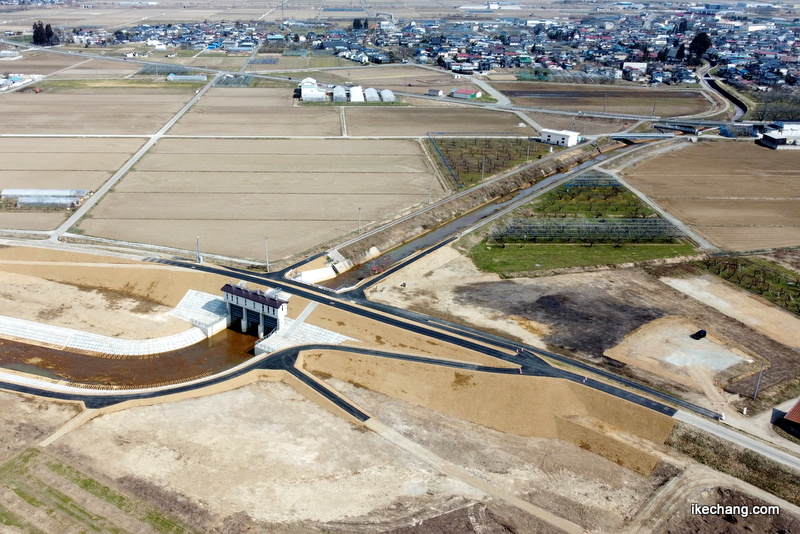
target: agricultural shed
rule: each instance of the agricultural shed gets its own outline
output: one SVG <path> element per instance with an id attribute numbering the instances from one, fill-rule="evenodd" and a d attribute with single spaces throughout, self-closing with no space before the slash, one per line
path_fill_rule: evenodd
<path id="1" fill-rule="evenodd" d="M 439 97 L 443 96 L 443 91 L 438 89 L 429 89 L 427 92 L 427 96 Z"/>
<path id="2" fill-rule="evenodd" d="M 465 89 L 454 89 L 450 92 L 450 96 L 454 98 L 465 99 L 478 99 L 482 97 L 482 92 Z"/>
<path id="3" fill-rule="evenodd" d="M 90 191 L 83 189 L 4 189 L 0 191 L 0 197 L 5 198 L 34 197 L 84 197 L 88 195 Z"/>
<path id="4" fill-rule="evenodd" d="M 305 102 L 323 102 L 327 100 L 327 93 L 319 87 L 315 79 L 310 77 L 302 80 L 299 85 L 301 92 L 301 99 Z"/>
<path id="5" fill-rule="evenodd" d="M 579 138 L 579 132 L 564 130 L 541 129 L 541 142 L 559 146 L 570 147 L 577 145 Z"/>
<path id="6" fill-rule="evenodd" d="M 380 92 L 380 96 L 382 101 L 385 102 L 396 102 L 396 98 L 394 94 L 391 90 L 385 89 L 381 91 Z"/>
<path id="7" fill-rule="evenodd" d="M 177 75 L 172 73 L 167 76 L 167 81 L 174 82 L 203 82 L 207 81 L 207 75 Z"/>
<path id="8" fill-rule="evenodd" d="M 350 102 L 363 102 L 365 101 L 363 92 L 361 86 L 355 86 L 350 88 Z"/>
<path id="9" fill-rule="evenodd" d="M 340 86 L 335 86 L 333 90 L 333 102 L 347 102 L 347 96 L 345 87 Z"/>
<path id="10" fill-rule="evenodd" d="M 800 401 L 797 402 L 793 408 L 775 423 L 780 427 L 796 436 L 800 437 Z"/>
<path id="11" fill-rule="evenodd" d="M 372 88 L 368 88 L 364 90 L 365 101 L 370 102 L 380 102 L 380 97 L 376 89 Z"/>
<path id="12" fill-rule="evenodd" d="M 19 207 L 61 207 L 65 208 L 73 205 L 77 205 L 81 199 L 74 197 L 57 197 L 36 196 L 32 197 L 18 197 L 15 204 Z"/>

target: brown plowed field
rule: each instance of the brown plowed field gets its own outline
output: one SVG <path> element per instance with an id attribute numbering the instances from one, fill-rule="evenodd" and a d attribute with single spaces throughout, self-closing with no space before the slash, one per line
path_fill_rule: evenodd
<path id="1" fill-rule="evenodd" d="M 292 97 L 293 89 L 228 89 L 214 88 L 195 105 L 168 133 L 175 135 L 192 135 L 295 136 L 328 136 L 341 134 L 340 116 L 338 108 L 326 107 L 295 106 Z"/>
<path id="2" fill-rule="evenodd" d="M 747 250 L 800 245 L 800 194 L 795 186 L 800 166 L 800 153 L 792 151 L 774 151 L 751 143 L 741 142 L 723 142 L 719 143 L 700 143 L 666 154 L 660 155 L 626 169 L 622 174 L 631 184 L 690 225 L 721 248 L 729 250 Z"/>
<path id="3" fill-rule="evenodd" d="M 93 59 L 89 61 L 81 62 L 70 68 L 54 75 L 53 79 L 77 78 L 84 79 L 89 78 L 98 79 L 96 78 L 123 77 L 133 74 L 139 70 L 140 65 L 135 63 L 128 63 L 124 61 L 117 61 Z"/>
<path id="4" fill-rule="evenodd" d="M 524 129 L 519 127 L 519 118 L 513 114 L 473 108 L 444 108 L 440 109 L 428 108 L 419 109 L 411 107 L 392 108 L 380 107 L 346 107 L 345 112 L 348 134 L 356 136 L 382 136 L 405 135 L 423 136 L 429 132 L 474 132 L 478 133 L 519 132 L 524 133 Z"/>
<path id="5" fill-rule="evenodd" d="M 628 121 L 620 119 L 602 119 L 595 117 L 578 117 L 546 113 L 527 113 L 525 114 L 544 128 L 552 129 L 577 131 L 585 135 L 593 135 L 607 133 L 614 133 L 624 131 L 635 123 L 634 121 Z"/>
<path id="6" fill-rule="evenodd" d="M 538 108 L 573 111 L 588 111 L 642 115 L 652 115 L 667 117 L 695 114 L 708 110 L 710 105 L 698 90 L 682 89 L 659 89 L 630 86 L 608 86 L 559 84 L 542 82 L 500 82 L 492 84 L 499 90 L 511 98 L 512 102 L 517 105 Z"/>
<path id="7" fill-rule="evenodd" d="M 86 134 L 109 135 L 113 134 L 148 135 L 157 132 L 191 97 L 186 91 L 178 92 L 166 89 L 153 91 L 136 91 L 69 93 L 47 93 L 19 92 L 6 95 L 0 100 L 0 115 L 3 119 L 3 133 L 22 134 L 62 134 L 75 135 Z"/>
<path id="8" fill-rule="evenodd" d="M 263 261 L 265 255 L 264 238 L 268 236 L 271 261 L 298 253 L 357 229 L 360 213 L 362 228 L 374 221 L 391 218 L 411 206 L 427 200 L 430 187 L 437 196 L 442 190 L 417 141 L 347 140 L 295 140 L 165 139 L 130 172 L 79 227 L 89 235 L 192 249 L 197 236 L 201 237 L 203 251 Z"/>
<path id="9" fill-rule="evenodd" d="M 445 94 L 455 88 L 463 88 L 476 90 L 480 88 L 470 83 L 466 83 L 464 79 L 454 79 L 452 73 L 444 70 L 438 71 L 412 66 L 400 66 L 379 69 L 369 68 L 355 68 L 351 70 L 341 71 L 340 75 L 346 76 L 348 81 L 366 87 L 373 87 L 379 90 L 386 89 L 425 95 L 429 89 L 433 88 L 443 90 Z"/>
<path id="10" fill-rule="evenodd" d="M 33 75 L 31 74 L 48 75 L 87 60 L 88 59 L 77 55 L 75 57 L 59 54 L 53 54 L 41 52 L 23 52 L 22 59 L 0 63 L 5 71 L 21 74 Z"/>

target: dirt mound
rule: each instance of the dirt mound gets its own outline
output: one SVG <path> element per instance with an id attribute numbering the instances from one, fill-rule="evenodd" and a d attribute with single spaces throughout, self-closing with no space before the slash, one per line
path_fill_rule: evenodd
<path id="1" fill-rule="evenodd" d="M 657 457 L 637 447 L 616 440 L 610 430 L 626 432 L 650 441 L 663 442 L 672 430 L 673 421 L 668 417 L 593 389 L 561 379 L 497 374 L 449 368 L 413 362 L 386 359 L 358 354 L 330 353 L 316 353 L 305 355 L 303 367 L 326 377 L 333 377 L 441 412 L 498 430 L 524 436 L 550 437 L 568 440 L 638 472 L 649 473 L 659 461 Z"/>
<path id="2" fill-rule="evenodd" d="M 747 534 L 757 532 L 768 533 L 795 534 L 800 533 L 800 519 L 790 514 L 784 513 L 773 515 L 759 515 L 749 514 L 745 517 L 741 514 L 731 514 L 725 513 L 714 515 L 692 515 L 690 506 L 685 506 L 669 519 L 662 529 L 655 534 L 681 534 L 689 532 L 700 534 Z M 700 491 L 689 497 L 690 502 L 695 502 L 701 505 L 721 505 L 725 507 L 737 507 L 746 508 L 749 512 L 756 506 L 767 506 L 766 502 L 736 490 L 728 488 L 719 487 L 714 489 Z"/>

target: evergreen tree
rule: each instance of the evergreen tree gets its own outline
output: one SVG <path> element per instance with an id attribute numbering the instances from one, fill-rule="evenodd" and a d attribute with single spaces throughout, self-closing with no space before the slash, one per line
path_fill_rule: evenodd
<path id="1" fill-rule="evenodd" d="M 58 44 L 59 42 L 58 38 L 53 31 L 51 25 L 48 23 L 45 27 L 45 38 L 47 46 L 53 46 Z"/>
<path id="2" fill-rule="evenodd" d="M 366 29 L 365 30 L 369 29 L 369 23 L 368 18 L 364 18 L 362 25 L 362 29 Z"/>
<path id="3" fill-rule="evenodd" d="M 685 58 L 686 54 L 685 48 L 685 44 L 681 43 L 675 56 L 677 60 L 682 60 Z"/>
<path id="4" fill-rule="evenodd" d="M 33 44 L 37 46 L 44 46 L 46 43 L 46 36 L 44 26 L 41 20 L 33 24 Z"/>
<path id="5" fill-rule="evenodd" d="M 357 18 L 353 20 L 353 29 L 356 30 L 362 29 L 362 23 L 361 19 Z"/>
<path id="6" fill-rule="evenodd" d="M 699 60 L 713 44 L 708 34 L 704 32 L 699 32 L 694 38 L 690 44 L 689 47 L 690 52 Z"/>

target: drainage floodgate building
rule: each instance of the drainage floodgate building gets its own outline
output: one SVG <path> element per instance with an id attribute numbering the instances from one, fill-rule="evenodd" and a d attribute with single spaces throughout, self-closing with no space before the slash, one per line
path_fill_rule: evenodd
<path id="1" fill-rule="evenodd" d="M 227 308 L 228 326 L 232 324 L 235 319 L 241 319 L 241 328 L 244 333 L 253 325 L 258 325 L 258 337 L 263 337 L 267 330 L 279 330 L 283 325 L 290 295 L 278 289 L 273 289 L 268 291 L 247 289 L 242 283 L 235 285 L 229 283 L 221 288 Z"/>

